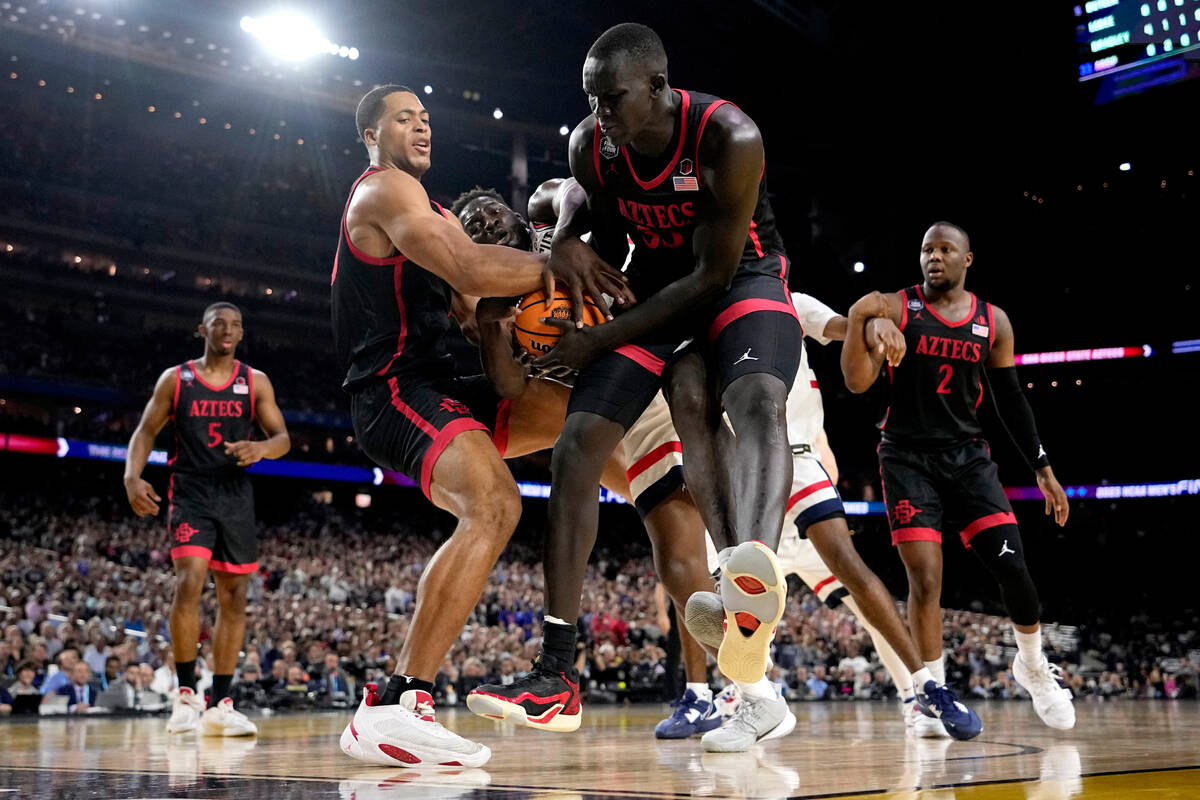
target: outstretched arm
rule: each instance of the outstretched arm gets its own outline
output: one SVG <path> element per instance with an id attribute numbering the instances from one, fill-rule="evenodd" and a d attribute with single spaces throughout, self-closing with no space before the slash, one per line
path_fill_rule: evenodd
<path id="1" fill-rule="evenodd" d="M 147 463 L 156 437 L 165 425 L 173 410 L 177 381 L 176 368 L 170 368 L 161 374 L 129 443 L 125 463 L 124 482 L 129 502 L 135 514 L 139 517 L 158 514 L 161 500 L 150 483 L 142 479 L 141 475 Z"/>
<path id="2" fill-rule="evenodd" d="M 1066 495 L 1054 474 L 1038 434 L 1032 410 L 1021 389 L 1015 367 L 1013 328 L 1007 315 L 1000 307 L 992 306 L 993 314 L 994 338 L 987 365 L 987 373 L 999 415 L 1014 443 L 1036 475 L 1038 485 L 1045 498 L 1045 514 L 1052 515 L 1059 526 L 1065 525 L 1069 512 Z"/>
<path id="3" fill-rule="evenodd" d="M 894 366 L 899 364 L 905 353 L 904 338 L 898 327 L 901 316 L 901 298 L 897 293 L 886 294 L 872 292 L 859 300 L 850 308 L 846 330 L 846 336 L 841 355 L 841 366 L 847 388 L 854 393 L 866 392 L 877 378 L 883 364 L 886 360 Z"/>
<path id="4" fill-rule="evenodd" d="M 277 404 L 273 386 L 266 374 L 258 370 L 253 370 L 255 416 L 259 425 L 268 438 L 261 441 L 244 440 L 225 443 L 225 452 L 237 459 L 237 466 L 246 467 L 262 459 L 278 459 L 290 451 L 290 438 L 283 415 Z"/>

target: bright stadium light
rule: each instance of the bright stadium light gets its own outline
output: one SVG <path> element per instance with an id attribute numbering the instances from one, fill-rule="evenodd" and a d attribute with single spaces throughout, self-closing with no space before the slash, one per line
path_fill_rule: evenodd
<path id="1" fill-rule="evenodd" d="M 428 84 L 424 86 L 424 93 L 428 95 L 432 94 L 433 92 L 433 88 L 432 86 Z"/>
<path id="2" fill-rule="evenodd" d="M 1124 162 L 1119 165 L 1119 169 L 1122 171 L 1131 171 L 1131 166 L 1130 162 Z"/>
<path id="3" fill-rule="evenodd" d="M 292 61 L 300 60 L 321 53 L 325 53 L 353 60 L 359 57 L 358 49 L 332 42 L 323 36 L 311 20 L 292 12 L 282 12 L 259 18 L 244 16 L 240 22 L 242 29 L 258 38 L 266 50 L 280 59 Z"/>
<path id="4" fill-rule="evenodd" d="M 861 273 L 865 271 L 865 266 L 864 262 L 860 261 L 856 261 L 853 265 L 853 271 L 856 273 Z"/>
<path id="5" fill-rule="evenodd" d="M 495 108 L 493 112 L 493 117 L 498 120 L 503 119 L 503 111 L 499 108 Z"/>
<path id="6" fill-rule="evenodd" d="M 567 136 L 570 131 L 567 125 L 562 125 L 559 130 L 560 135 Z"/>

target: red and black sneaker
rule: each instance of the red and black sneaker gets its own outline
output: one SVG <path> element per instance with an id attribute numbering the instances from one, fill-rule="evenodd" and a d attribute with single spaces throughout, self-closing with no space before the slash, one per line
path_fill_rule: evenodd
<path id="1" fill-rule="evenodd" d="M 473 712 L 484 717 L 556 732 L 571 732 L 577 730 L 581 721 L 581 704 L 578 672 L 574 669 L 558 669 L 547 663 L 545 658 L 540 656 L 529 674 L 509 685 L 484 684 L 471 691 L 466 700 L 468 708 Z"/>

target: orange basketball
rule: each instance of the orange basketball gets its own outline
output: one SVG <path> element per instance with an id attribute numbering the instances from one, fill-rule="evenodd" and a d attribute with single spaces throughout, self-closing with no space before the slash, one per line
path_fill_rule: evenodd
<path id="1" fill-rule="evenodd" d="M 535 356 L 543 355 L 554 347 L 561 336 L 561 330 L 540 321 L 544 318 L 561 319 L 568 322 L 572 319 L 573 304 L 568 294 L 556 286 L 554 298 L 548 302 L 543 288 L 526 295 L 520 300 L 514 330 L 517 341 L 526 351 Z M 586 307 L 583 316 L 583 323 L 588 326 L 605 322 L 604 312 L 595 302 L 585 296 Z"/>

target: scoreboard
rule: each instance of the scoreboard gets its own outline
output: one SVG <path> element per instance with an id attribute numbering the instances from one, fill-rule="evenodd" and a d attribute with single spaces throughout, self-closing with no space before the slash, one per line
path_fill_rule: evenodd
<path id="1" fill-rule="evenodd" d="M 1200 56 L 1200 0 L 1089 0 L 1074 6 L 1079 81 L 1086 82 L 1103 79 L 1097 90 L 1097 102 L 1103 102 L 1152 87 L 1197 76 Z"/>

